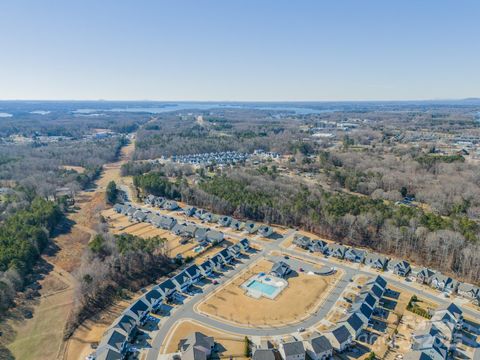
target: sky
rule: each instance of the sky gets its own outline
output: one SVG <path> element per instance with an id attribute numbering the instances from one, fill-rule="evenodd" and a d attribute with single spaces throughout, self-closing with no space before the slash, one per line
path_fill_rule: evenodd
<path id="1" fill-rule="evenodd" d="M 128 100 L 271 101 L 389 100 L 426 99 L 454 99 L 480 96 L 480 0 L 311 0 L 135 0 L 41 0 L 0 0 L 0 99 L 93 100 L 99 99 Z"/>

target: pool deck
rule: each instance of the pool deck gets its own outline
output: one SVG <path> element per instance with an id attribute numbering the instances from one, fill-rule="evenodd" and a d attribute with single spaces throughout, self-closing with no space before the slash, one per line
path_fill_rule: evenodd
<path id="1" fill-rule="evenodd" d="M 258 299 L 263 296 L 269 299 L 274 299 L 288 286 L 288 282 L 284 279 L 276 277 L 271 275 L 261 273 L 253 276 L 241 285 L 241 288 L 245 289 L 247 295 L 254 298 Z"/>

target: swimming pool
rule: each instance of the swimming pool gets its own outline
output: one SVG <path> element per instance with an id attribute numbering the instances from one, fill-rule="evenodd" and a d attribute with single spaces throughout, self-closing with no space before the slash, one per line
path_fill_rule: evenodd
<path id="1" fill-rule="evenodd" d="M 278 287 L 263 283 L 256 280 L 252 280 L 247 286 L 248 289 L 258 291 L 271 297 L 274 293 L 278 291 Z"/>
<path id="2" fill-rule="evenodd" d="M 198 246 L 194 248 L 194 252 L 197 253 L 198 253 L 204 250 L 205 248 L 202 246 Z"/>
<path id="3" fill-rule="evenodd" d="M 247 295 L 258 299 L 262 297 L 265 297 L 273 300 L 279 294 L 288 286 L 288 282 L 284 279 L 276 277 L 271 275 L 266 275 L 265 273 L 261 273 L 253 276 L 240 286 L 245 290 Z"/>

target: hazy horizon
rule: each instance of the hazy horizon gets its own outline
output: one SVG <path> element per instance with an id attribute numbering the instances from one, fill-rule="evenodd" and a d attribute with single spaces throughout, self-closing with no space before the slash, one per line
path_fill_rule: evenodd
<path id="1" fill-rule="evenodd" d="M 144 0 L 141 4 L 109 0 L 100 2 L 89 0 L 77 3 L 52 0 L 41 2 L 25 0 L 0 3 L 0 33 L 5 34 L 0 40 L 0 99 L 8 100 L 149 101 L 283 102 L 376 101 L 440 101 L 480 97 L 480 49 L 477 45 L 480 32 L 480 25 L 476 17 L 480 10 L 479 1 L 408 1 L 397 3 L 374 0 L 363 2 L 349 0 L 338 2 L 298 1 L 255 1 L 229 2 L 212 0 L 200 3 L 190 0 L 173 2 Z"/>

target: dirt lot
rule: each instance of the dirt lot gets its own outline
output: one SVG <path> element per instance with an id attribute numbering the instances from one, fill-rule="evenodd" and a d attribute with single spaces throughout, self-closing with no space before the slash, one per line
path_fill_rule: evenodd
<path id="1" fill-rule="evenodd" d="M 236 335 L 218 331 L 214 329 L 204 326 L 192 320 L 188 320 L 177 323 L 177 325 L 173 327 L 170 333 L 167 337 L 167 341 L 162 349 L 162 353 L 171 353 L 177 351 L 179 342 L 193 332 L 198 331 L 208 336 L 213 336 L 218 349 L 222 349 L 218 355 L 223 358 L 232 357 L 238 359 L 244 359 L 243 353 L 244 347 L 244 338 Z"/>
<path id="2" fill-rule="evenodd" d="M 273 300 L 265 298 L 255 299 L 246 295 L 240 286 L 253 275 L 262 272 L 267 272 L 271 269 L 272 263 L 266 260 L 261 260 L 249 269 L 243 272 L 231 282 L 214 293 L 197 307 L 200 312 L 245 326 L 280 325 L 299 321 L 305 317 L 317 307 L 325 295 L 329 284 L 334 280 L 334 276 L 328 277 L 322 277 L 301 273 L 288 279 L 289 285 Z"/>

